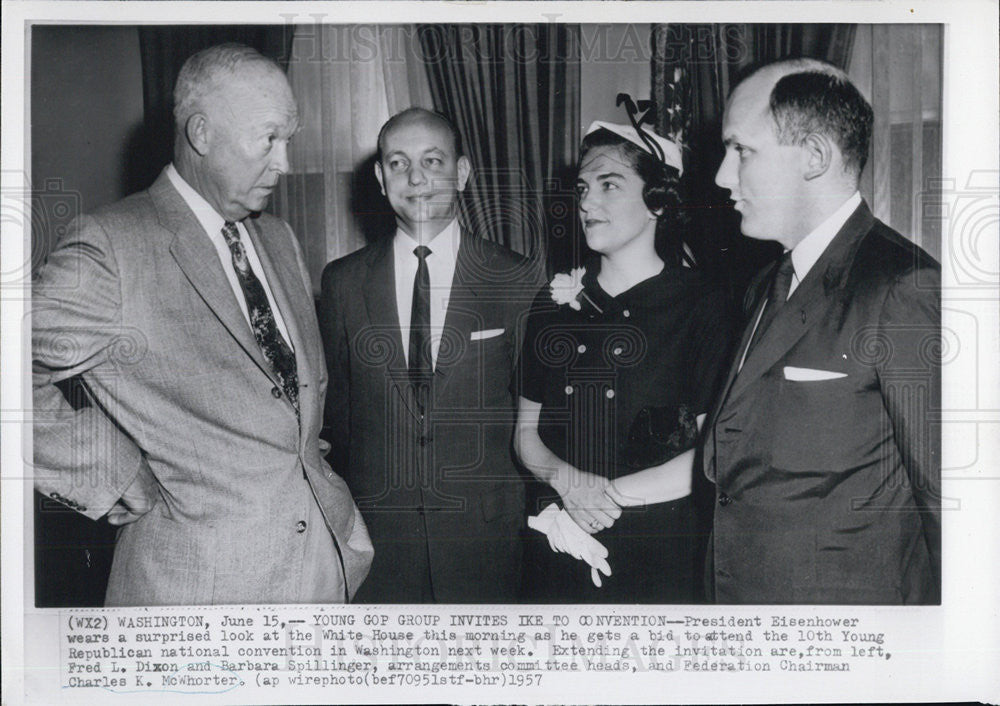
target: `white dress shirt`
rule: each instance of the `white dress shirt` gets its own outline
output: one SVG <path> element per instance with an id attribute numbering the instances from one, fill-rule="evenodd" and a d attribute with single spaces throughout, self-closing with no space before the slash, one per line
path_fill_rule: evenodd
<path id="1" fill-rule="evenodd" d="M 457 220 L 453 220 L 426 245 L 431 252 L 426 259 L 430 283 L 431 363 L 435 365 L 448 306 L 460 240 L 460 230 Z M 408 360 L 413 289 L 419 261 L 413 250 L 421 244 L 398 228 L 393 241 L 395 282 L 397 309 L 403 345 L 404 357 Z"/>
<path id="2" fill-rule="evenodd" d="M 233 264 L 231 251 L 222 233 L 225 220 L 210 204 L 183 179 L 172 163 L 165 170 L 171 183 L 194 213 L 216 250 L 227 278 L 249 327 L 251 325 L 245 297 Z M 253 243 L 244 224 L 238 221 L 236 225 L 251 269 L 263 287 L 280 333 L 290 348 L 294 348 L 282 317 L 264 273 Z"/>

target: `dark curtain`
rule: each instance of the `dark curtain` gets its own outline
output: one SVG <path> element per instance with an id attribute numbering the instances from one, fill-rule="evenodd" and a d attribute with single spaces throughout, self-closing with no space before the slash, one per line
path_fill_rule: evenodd
<path id="1" fill-rule="evenodd" d="M 714 184 L 714 177 L 722 159 L 721 120 L 726 98 L 741 78 L 760 65 L 783 58 L 806 57 L 822 59 L 846 70 L 853 46 L 856 25 L 838 24 L 795 25 L 791 24 L 694 24 L 690 25 L 664 24 L 653 27 L 652 95 L 656 109 L 658 130 L 663 134 L 680 134 L 688 148 L 685 177 L 691 223 L 687 242 L 705 268 L 728 284 L 735 299 L 739 299 L 748 281 L 759 268 L 775 257 L 780 247 L 773 243 L 749 240 L 740 236 L 739 215 L 725 205 L 729 193 Z"/>
<path id="2" fill-rule="evenodd" d="M 480 235 L 528 256 L 547 258 L 549 268 L 567 268 L 577 249 L 572 170 L 579 139 L 579 27 L 565 24 L 485 25 L 422 25 L 418 29 L 422 54 L 428 73 L 435 108 L 454 120 L 474 170 L 461 207 L 466 224 Z"/>
<path id="3" fill-rule="evenodd" d="M 198 51 L 223 42 L 239 42 L 252 47 L 286 67 L 291 53 L 291 42 L 294 32 L 294 26 L 224 25 L 186 25 L 182 26 L 145 26 L 139 28 L 139 35 L 143 77 L 144 111 L 144 134 L 139 138 L 144 143 L 129 151 L 133 162 L 127 171 L 132 176 L 131 191 L 148 187 L 173 156 L 173 88 L 177 75 L 185 60 Z"/>

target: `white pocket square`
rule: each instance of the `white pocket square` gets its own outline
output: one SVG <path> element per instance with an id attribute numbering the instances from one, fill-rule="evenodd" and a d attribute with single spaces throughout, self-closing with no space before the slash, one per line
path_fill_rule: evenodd
<path id="1" fill-rule="evenodd" d="M 835 371 L 787 366 L 783 367 L 784 379 L 792 381 L 801 381 L 805 382 L 812 381 L 820 381 L 836 379 L 846 377 L 848 374 Z"/>
<path id="2" fill-rule="evenodd" d="M 505 329 L 501 328 L 497 329 L 488 329 L 470 332 L 470 341 L 476 341 L 495 337 L 504 333 Z"/>

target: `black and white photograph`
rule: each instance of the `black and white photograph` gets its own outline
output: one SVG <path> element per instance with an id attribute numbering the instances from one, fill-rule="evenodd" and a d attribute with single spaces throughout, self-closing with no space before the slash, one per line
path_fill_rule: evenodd
<path id="1" fill-rule="evenodd" d="M 966 698 L 1000 699 L 1000 684 L 983 667 L 996 654 L 996 612 L 972 617 L 972 606 L 996 605 L 997 41 L 970 68 L 950 59 L 976 53 L 971 18 L 996 23 L 996 7 L 968 2 L 964 12 L 808 2 L 817 13 L 706 3 L 704 19 L 682 3 L 153 3 L 146 14 L 95 2 L 102 19 L 81 17 L 79 3 L 48 6 L 74 19 L 34 19 L 17 4 L 22 65 L 22 111 L 4 107 L 4 653 L 16 648 L 19 692 L 10 701 L 209 696 L 222 704 L 260 700 L 279 684 L 282 702 L 707 702 L 740 699 L 739 675 L 715 695 L 696 690 L 692 672 L 849 672 L 843 689 L 901 668 L 905 674 L 968 674 Z M 825 677 L 798 675 L 766 699 L 852 698 L 818 689 Z M 986 624 L 965 634 L 976 655 L 957 660 L 951 621 Z M 918 682 L 889 679 L 877 700 L 913 700 Z M 51 687 L 39 687 L 31 656 L 51 644 Z M 616 671 L 630 683 L 619 694 L 588 686 Z M 141 632 L 187 625 L 197 632 Z"/>
<path id="2" fill-rule="evenodd" d="M 937 603 L 940 597 L 940 433 L 929 415 L 939 404 L 940 220 L 912 206 L 941 198 L 926 186 L 941 182 L 941 25 L 790 25 L 421 25 L 33 27 L 32 163 L 39 178 L 77 195 L 84 219 L 56 232 L 35 232 L 33 350 L 35 380 L 36 596 L 40 605 L 76 605 L 103 592 L 105 605 L 367 601 L 393 603 Z M 73 147 L 94 132 L 60 118 L 71 111 L 103 127 L 99 161 Z M 209 138 L 226 133 L 226 141 L 216 162 Z M 130 66 L 118 82 L 108 82 L 110 66 Z"/>

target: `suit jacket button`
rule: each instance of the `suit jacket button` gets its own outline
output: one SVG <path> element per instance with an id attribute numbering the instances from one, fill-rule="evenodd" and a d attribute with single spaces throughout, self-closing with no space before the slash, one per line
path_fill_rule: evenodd
<path id="1" fill-rule="evenodd" d="M 276 399 L 279 399 L 282 395 L 280 389 L 276 386 L 271 388 L 271 392 L 272 396 Z"/>
<path id="2" fill-rule="evenodd" d="M 305 531 L 307 527 L 307 523 L 304 521 L 300 521 L 296 523 L 296 531 L 301 534 Z"/>
<path id="3" fill-rule="evenodd" d="M 731 497 L 724 493 L 720 493 L 718 498 L 718 502 L 720 506 L 725 506 L 729 505 L 732 501 Z"/>

